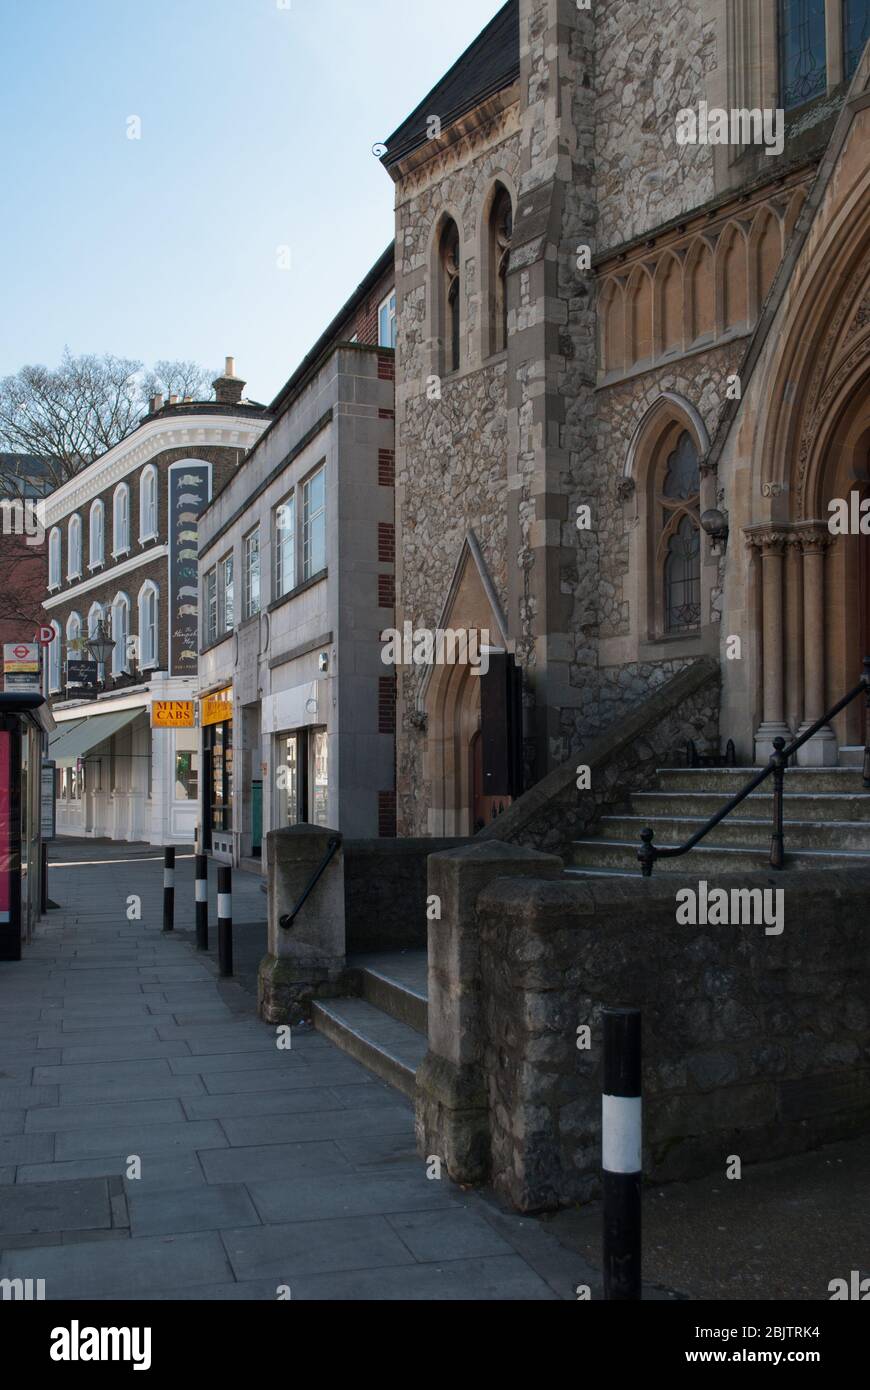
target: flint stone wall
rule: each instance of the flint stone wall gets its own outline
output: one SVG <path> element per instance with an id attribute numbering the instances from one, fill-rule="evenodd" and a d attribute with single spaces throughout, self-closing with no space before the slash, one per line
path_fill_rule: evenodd
<path id="1" fill-rule="evenodd" d="M 698 885 L 687 862 L 686 873 L 636 881 L 500 878 L 478 895 L 480 1071 L 485 1079 L 492 1184 L 519 1211 L 542 1209 L 588 1200 L 600 1191 L 601 1013 L 602 1006 L 639 1006 L 643 1011 L 644 1173 L 657 1183 L 724 1171 L 730 1155 L 749 1164 L 799 1152 L 870 1129 L 870 966 L 866 933 L 870 870 L 828 871 L 775 876 L 775 886 L 785 888 L 785 927 L 781 936 L 767 936 L 763 926 L 681 926 L 675 922 L 677 888 Z M 745 888 L 772 886 L 770 873 L 717 878 L 710 886 Z M 576 1029 L 586 1023 L 593 1029 L 591 1050 L 578 1051 Z"/>

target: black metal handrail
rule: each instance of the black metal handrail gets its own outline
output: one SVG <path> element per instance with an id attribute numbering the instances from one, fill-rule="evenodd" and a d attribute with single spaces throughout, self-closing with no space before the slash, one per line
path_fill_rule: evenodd
<path id="1" fill-rule="evenodd" d="M 637 852 L 644 878 L 651 876 L 656 859 L 679 857 L 692 849 L 748 796 L 771 775 L 774 779 L 773 802 L 773 822 L 769 865 L 776 870 L 784 868 L 784 837 L 783 804 L 785 769 L 796 751 L 863 692 L 866 697 L 865 730 L 865 744 L 863 766 L 863 787 L 870 791 L 870 657 L 864 657 L 862 680 L 788 746 L 780 735 L 772 742 L 775 750 L 767 766 L 763 768 L 728 802 L 682 845 L 673 847 L 660 847 L 653 844 L 654 832 L 649 826 L 641 832 L 641 846 Z"/>
<path id="2" fill-rule="evenodd" d="M 290 929 L 295 919 L 333 857 L 340 845 L 341 841 L 333 837 L 328 842 L 326 852 L 320 864 L 314 872 L 292 912 L 282 915 L 279 919 L 279 926 L 283 929 Z"/>

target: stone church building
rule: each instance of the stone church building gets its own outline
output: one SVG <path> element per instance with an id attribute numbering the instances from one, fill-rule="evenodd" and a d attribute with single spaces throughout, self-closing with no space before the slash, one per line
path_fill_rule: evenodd
<path id="1" fill-rule="evenodd" d="M 399 835 L 468 835 L 555 767 L 583 757 L 583 747 L 685 667 L 707 656 L 720 663 L 719 741 L 733 739 L 741 765 L 767 761 L 775 738 L 804 730 L 860 679 L 862 657 L 870 651 L 870 536 L 860 533 L 860 506 L 870 491 L 870 3 L 858 0 L 511 0 L 387 141 L 382 160 L 395 185 L 397 310 L 396 431 L 397 626 L 484 632 L 492 659 L 487 677 L 462 664 L 405 665 L 398 669 L 397 784 Z M 810 765 L 847 764 L 864 740 L 862 702 L 856 701 L 800 751 Z M 488 785 L 487 741 L 496 726 L 502 746 L 516 734 L 521 754 Z M 837 498 L 851 509 L 851 528 L 828 525 Z"/>

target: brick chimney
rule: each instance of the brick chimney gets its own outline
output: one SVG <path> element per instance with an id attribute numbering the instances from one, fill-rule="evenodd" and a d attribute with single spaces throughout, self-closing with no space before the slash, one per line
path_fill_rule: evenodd
<path id="1" fill-rule="evenodd" d="M 231 404 L 238 403 L 242 398 L 245 382 L 235 376 L 234 357 L 228 356 L 225 360 L 225 370 L 224 375 L 218 378 L 212 383 L 215 393 L 215 398 L 218 403 Z"/>

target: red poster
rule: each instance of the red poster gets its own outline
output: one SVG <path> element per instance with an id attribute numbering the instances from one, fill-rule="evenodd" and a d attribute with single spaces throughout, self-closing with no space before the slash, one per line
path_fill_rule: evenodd
<path id="1" fill-rule="evenodd" d="M 0 923 L 9 923 L 11 910 L 12 837 L 11 774 L 11 734 L 7 731 L 0 730 Z"/>

